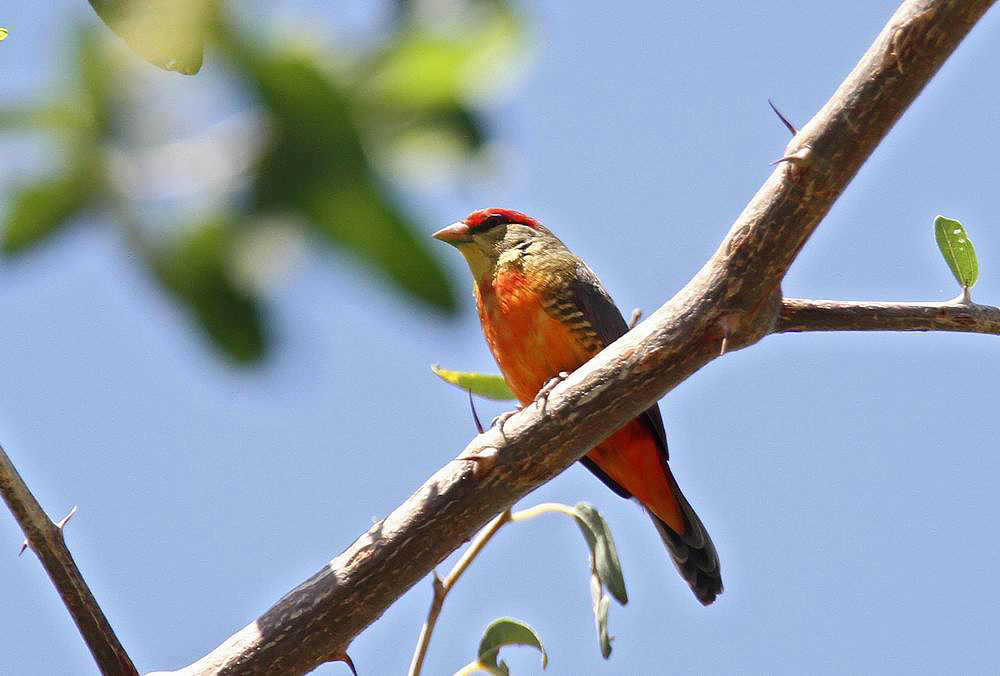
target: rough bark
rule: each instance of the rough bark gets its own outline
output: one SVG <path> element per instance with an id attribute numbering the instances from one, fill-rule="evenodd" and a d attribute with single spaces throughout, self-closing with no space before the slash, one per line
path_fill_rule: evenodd
<path id="1" fill-rule="evenodd" d="M 946 331 L 1000 335 L 1000 307 L 952 301 L 920 303 L 911 302 L 845 301 L 792 299 L 787 298 L 782 301 L 781 313 L 774 332 L 837 331 Z"/>

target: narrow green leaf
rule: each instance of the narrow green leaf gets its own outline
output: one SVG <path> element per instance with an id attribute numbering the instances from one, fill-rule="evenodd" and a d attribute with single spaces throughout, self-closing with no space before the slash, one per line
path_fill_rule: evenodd
<path id="1" fill-rule="evenodd" d="M 965 289 L 971 289 L 978 280 L 979 273 L 977 256 L 973 245 L 961 223 L 956 220 L 938 215 L 935 220 L 935 234 L 938 246 L 949 267 L 959 284 Z"/>
<path id="2" fill-rule="evenodd" d="M 234 227 L 224 222 L 211 222 L 189 229 L 176 244 L 167 250 L 159 252 L 151 263 L 162 282 L 191 313 L 216 347 L 233 360 L 243 363 L 257 361 L 264 356 L 269 343 L 260 301 L 247 290 L 235 282 L 233 268 L 228 257 L 233 249 Z"/>
<path id="3" fill-rule="evenodd" d="M 602 583 L 616 600 L 623 605 L 628 601 L 624 579 L 616 547 L 608 524 L 601 514 L 590 504 L 581 502 L 574 507 L 578 515 L 577 522 L 590 548 L 594 563 L 594 567 Z"/>
<path id="4" fill-rule="evenodd" d="M 80 212 L 87 207 L 93 197 L 93 177 L 82 171 L 75 171 L 68 174 L 41 179 L 14 193 L 3 224 L 2 241 L 0 245 L 4 254 L 13 255 L 21 253 L 38 244 L 73 221 Z"/>
<path id="5" fill-rule="evenodd" d="M 470 391 L 474 394 L 489 399 L 499 401 L 514 400 L 516 398 L 503 378 L 498 375 L 461 372 L 443 369 L 436 364 L 430 367 L 442 380 L 463 390 Z"/>
<path id="6" fill-rule="evenodd" d="M 92 7 L 101 19 L 137 53 L 143 58 L 160 68 L 190 75 L 197 73 L 202 66 L 204 41 L 215 3 L 208 0 L 89 0 Z"/>
<path id="7" fill-rule="evenodd" d="M 492 622 L 486 629 L 479 645 L 478 656 L 479 663 L 491 671 L 499 669 L 503 673 L 507 673 L 506 665 L 502 662 L 498 664 L 497 659 L 500 648 L 505 646 L 518 645 L 534 647 L 541 652 L 543 670 L 547 665 L 547 654 L 535 631 L 528 624 L 513 618 L 501 618 Z"/>

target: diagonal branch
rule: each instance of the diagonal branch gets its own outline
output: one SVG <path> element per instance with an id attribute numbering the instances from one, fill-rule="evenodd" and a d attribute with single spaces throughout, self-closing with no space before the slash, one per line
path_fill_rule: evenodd
<path id="1" fill-rule="evenodd" d="M 543 412 L 531 405 L 506 420 L 503 437 L 495 428 L 474 438 L 459 457 L 485 456 L 483 462 L 457 461 L 443 467 L 388 517 L 368 531 L 318 573 L 285 596 L 276 605 L 198 662 L 176 673 L 189 674 L 299 674 L 344 654 L 352 639 L 491 518 L 558 473 L 718 355 L 724 337 L 731 350 L 750 345 L 774 330 L 781 304 L 780 281 L 803 245 L 868 156 L 980 17 L 993 4 L 991 0 L 909 0 L 902 5 L 849 76 L 825 106 L 790 142 L 782 162 L 748 205 L 713 256 L 691 282 L 660 309 L 553 389 Z"/>
<path id="2" fill-rule="evenodd" d="M 102 673 L 116 676 L 138 673 L 90 591 L 65 544 L 62 527 L 74 512 L 72 512 L 57 525 L 51 521 L 28 488 L 4 450 L 0 446 L 0 493 L 26 536 L 28 546 L 36 553 L 70 613 Z"/>
<path id="3" fill-rule="evenodd" d="M 835 331 L 946 331 L 1000 335 L 1000 308 L 994 306 L 962 303 L 957 301 L 920 303 L 912 302 L 897 302 L 812 300 L 784 298 L 774 332 Z"/>

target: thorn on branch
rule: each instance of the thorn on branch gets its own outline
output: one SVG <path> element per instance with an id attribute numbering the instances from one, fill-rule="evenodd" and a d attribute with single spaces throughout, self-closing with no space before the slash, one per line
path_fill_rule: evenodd
<path id="1" fill-rule="evenodd" d="M 73 516 L 77 513 L 79 507 L 75 505 L 67 515 L 55 525 L 61 530 L 63 530 L 65 526 L 71 518 Z"/>
<path id="2" fill-rule="evenodd" d="M 787 162 L 801 168 L 808 165 L 812 161 L 811 154 L 811 147 L 806 145 L 793 152 L 786 155 L 771 163 L 771 167 L 783 162 Z"/>
<path id="3" fill-rule="evenodd" d="M 481 451 L 478 455 L 468 456 L 460 456 L 455 459 L 458 461 L 468 461 L 473 463 L 473 479 L 480 480 L 485 477 L 496 465 L 498 453 L 497 449 L 492 447 L 487 447 Z"/>
<path id="4" fill-rule="evenodd" d="M 333 656 L 332 661 L 337 661 L 344 662 L 349 668 L 353 676 L 358 676 L 358 673 L 353 662 L 349 656 L 346 652 L 344 652 Z"/>
<path id="5" fill-rule="evenodd" d="M 642 317 L 643 313 L 642 309 L 637 307 L 633 309 L 631 315 L 630 319 L 628 323 L 628 330 L 632 330 L 638 324 Z"/>
<path id="6" fill-rule="evenodd" d="M 78 511 L 78 506 L 75 505 L 65 517 L 55 524 L 55 525 L 61 532 L 68 522 Z M 24 551 L 29 548 L 30 544 L 27 538 L 23 541 L 17 556 L 19 557 L 23 555 Z"/>
<path id="7" fill-rule="evenodd" d="M 791 124 L 789 120 L 778 110 L 770 98 L 766 100 L 773 111 L 778 117 L 783 124 L 789 131 L 793 137 L 798 133 L 798 131 L 795 126 Z"/>
<path id="8" fill-rule="evenodd" d="M 722 339 L 720 348 L 719 357 L 723 356 L 727 353 L 728 341 L 738 327 L 740 319 L 738 313 L 730 313 L 724 315 L 718 319 L 717 324 L 722 332 Z"/>
<path id="9" fill-rule="evenodd" d="M 481 434 L 484 432 L 484 429 L 479 418 L 475 407 L 471 389 L 469 389 L 468 394 L 470 407 L 474 422 L 476 428 L 478 433 Z"/>

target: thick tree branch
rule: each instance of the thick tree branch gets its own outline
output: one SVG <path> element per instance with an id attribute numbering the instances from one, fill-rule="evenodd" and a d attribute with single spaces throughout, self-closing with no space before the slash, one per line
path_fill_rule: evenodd
<path id="1" fill-rule="evenodd" d="M 4 450 L 0 446 L 0 493 L 26 536 L 28 546 L 36 553 L 70 613 L 102 673 L 116 676 L 138 673 L 89 589 L 65 544 L 62 528 L 69 516 L 57 525 L 49 519 L 19 474 Z"/>
<path id="2" fill-rule="evenodd" d="M 481 456 L 481 460 L 454 462 L 439 470 L 407 501 L 306 582 L 294 589 L 263 615 L 204 658 L 178 673 L 249 674 L 301 673 L 344 654 L 351 640 L 401 595 L 496 514 L 573 463 L 579 457 L 718 355 L 724 337 L 731 350 L 748 345 L 773 332 L 780 308 L 780 282 L 799 250 L 871 152 L 988 7 L 993 0 L 911 0 L 903 4 L 847 79 L 820 112 L 792 139 L 780 164 L 737 220 L 714 256 L 685 288 L 647 319 L 551 391 L 544 413 L 532 405 L 506 420 L 504 438 L 494 429 L 478 436 L 459 454 L 463 458 Z"/>
<path id="3" fill-rule="evenodd" d="M 909 302 L 841 301 L 793 299 L 787 298 L 782 300 L 782 308 L 774 332 L 834 331 L 946 331 L 1000 335 L 1000 308 L 986 305 L 966 304 L 954 301 L 921 303 Z"/>

